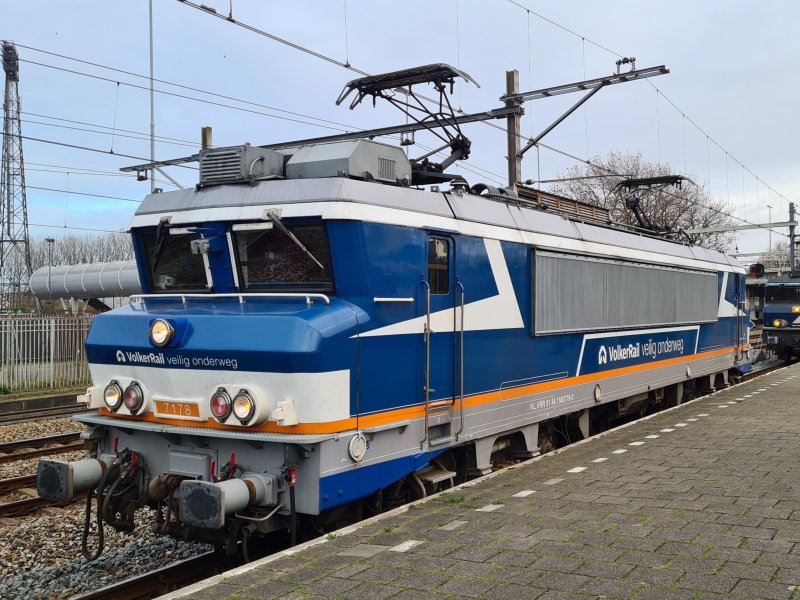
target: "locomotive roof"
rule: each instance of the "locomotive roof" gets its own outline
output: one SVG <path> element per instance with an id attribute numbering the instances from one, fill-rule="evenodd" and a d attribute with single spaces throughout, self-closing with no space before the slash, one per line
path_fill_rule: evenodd
<path id="1" fill-rule="evenodd" d="M 283 217 L 320 216 L 324 219 L 358 220 L 446 230 L 510 241 L 522 241 L 568 250 L 609 254 L 608 246 L 625 249 L 626 253 L 614 252 L 609 253 L 645 261 L 667 262 L 650 254 L 682 258 L 676 264 L 708 269 L 713 262 L 715 268 L 743 273 L 744 269 L 738 261 L 718 251 L 657 238 L 619 228 L 601 226 L 570 219 L 560 215 L 457 191 L 436 192 L 420 189 L 386 185 L 342 177 L 328 177 L 312 179 L 271 180 L 245 184 L 237 184 L 185 189 L 148 195 L 137 209 L 131 227 L 155 226 L 163 216 L 170 216 L 173 225 L 214 221 L 262 220 L 265 207 L 281 206 Z M 534 241 L 525 232 L 540 235 Z"/>

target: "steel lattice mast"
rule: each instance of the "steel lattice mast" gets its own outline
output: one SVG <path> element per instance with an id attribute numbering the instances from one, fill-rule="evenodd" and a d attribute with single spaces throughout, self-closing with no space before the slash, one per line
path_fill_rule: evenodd
<path id="1" fill-rule="evenodd" d="M 2 157 L 2 168 L 0 178 L 0 308 L 15 308 L 19 303 L 20 292 L 25 292 L 32 271 L 29 238 L 23 151 L 21 134 L 19 85 L 19 63 L 17 50 L 12 42 L 2 41 L 2 57 L 5 81 Z"/>

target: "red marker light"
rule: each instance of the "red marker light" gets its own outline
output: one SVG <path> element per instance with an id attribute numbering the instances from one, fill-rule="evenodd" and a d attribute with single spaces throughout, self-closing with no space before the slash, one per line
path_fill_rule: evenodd
<path id="1" fill-rule="evenodd" d="M 288 478 L 288 485 L 293 488 L 296 484 L 296 469 L 293 465 L 292 467 L 289 467 L 287 472 Z"/>
<path id="2" fill-rule="evenodd" d="M 209 473 L 210 477 L 210 481 L 216 481 L 216 461 L 212 460 L 210 463 L 210 471 Z"/>
<path id="3" fill-rule="evenodd" d="M 118 437 L 114 437 L 113 444 L 113 451 L 115 455 L 118 454 L 118 449 L 119 439 Z"/>

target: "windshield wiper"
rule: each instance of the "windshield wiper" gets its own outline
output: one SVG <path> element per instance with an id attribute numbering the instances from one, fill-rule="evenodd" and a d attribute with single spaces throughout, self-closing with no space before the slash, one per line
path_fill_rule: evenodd
<path id="1" fill-rule="evenodd" d="M 301 249 L 319 266 L 321 270 L 325 270 L 324 265 L 314 256 L 310 250 L 305 247 L 302 243 L 282 222 L 279 216 L 278 211 L 274 210 L 266 211 L 266 216 L 285 234 Z"/>
<path id="2" fill-rule="evenodd" d="M 152 261 L 151 270 L 155 274 L 156 267 L 163 253 L 165 245 L 167 227 L 170 221 L 168 217 L 164 217 L 159 220 L 159 222 L 156 233 L 155 247 Z"/>

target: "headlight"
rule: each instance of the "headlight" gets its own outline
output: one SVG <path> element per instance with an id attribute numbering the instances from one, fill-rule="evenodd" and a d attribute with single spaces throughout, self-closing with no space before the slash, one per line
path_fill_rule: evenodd
<path id="1" fill-rule="evenodd" d="M 789 323 L 785 320 L 781 319 L 775 319 L 772 324 L 775 328 L 787 327 Z"/>
<path id="2" fill-rule="evenodd" d="M 104 388 L 103 398 L 106 405 L 111 411 L 117 411 L 121 405 L 123 396 L 122 390 L 117 381 L 113 380 Z"/>
<path id="3" fill-rule="evenodd" d="M 221 423 L 225 421 L 230 416 L 232 409 L 232 405 L 230 396 L 225 389 L 219 388 L 212 396 L 210 400 L 210 409 L 214 417 Z"/>
<path id="4" fill-rule="evenodd" d="M 136 414 L 139 411 L 143 404 L 144 398 L 142 390 L 138 383 L 134 382 L 128 385 L 124 392 L 123 399 L 124 404 L 132 414 Z"/>
<path id="5" fill-rule="evenodd" d="M 792 312 L 796 314 L 800 313 L 800 306 L 792 306 Z"/>
<path id="6" fill-rule="evenodd" d="M 174 328 L 168 321 L 161 319 L 155 319 L 150 326 L 150 339 L 153 344 L 158 347 L 167 346 L 174 336 Z"/>
<path id="7" fill-rule="evenodd" d="M 242 424 L 246 424 L 253 416 L 255 412 L 255 404 L 253 398 L 245 389 L 239 391 L 233 400 L 233 405 L 232 409 L 235 416 Z"/>

